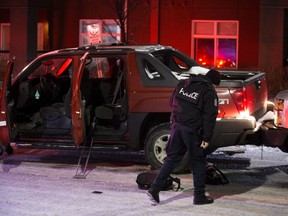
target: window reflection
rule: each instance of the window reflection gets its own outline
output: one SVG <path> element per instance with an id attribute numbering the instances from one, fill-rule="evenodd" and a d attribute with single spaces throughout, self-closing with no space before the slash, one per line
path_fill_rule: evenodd
<path id="1" fill-rule="evenodd" d="M 193 38 L 192 43 L 192 57 L 202 65 L 206 67 L 227 68 L 237 68 L 238 38 L 238 21 L 214 21 L 196 20 L 192 22 L 193 33 L 192 38 Z"/>

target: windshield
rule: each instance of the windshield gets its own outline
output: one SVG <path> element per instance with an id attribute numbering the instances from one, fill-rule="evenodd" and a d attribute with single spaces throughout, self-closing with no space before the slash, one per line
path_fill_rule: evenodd
<path id="1" fill-rule="evenodd" d="M 53 58 L 55 59 L 51 59 L 40 62 L 42 63 L 29 75 L 29 79 L 33 79 L 44 75 L 48 74 L 48 73 L 56 77 L 63 75 L 69 76 L 69 71 L 67 70 L 70 65 L 71 65 L 72 59 L 70 58 Z"/>

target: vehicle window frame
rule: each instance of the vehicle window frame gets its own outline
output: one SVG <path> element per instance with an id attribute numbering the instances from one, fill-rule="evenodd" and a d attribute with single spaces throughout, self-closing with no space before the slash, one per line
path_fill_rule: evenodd
<path id="1" fill-rule="evenodd" d="M 164 62 L 160 60 L 163 63 L 171 70 L 177 73 L 181 73 L 189 71 L 190 68 L 194 66 L 199 66 L 201 65 L 190 57 L 179 51 L 179 50 L 172 49 L 170 50 L 161 50 L 153 52 L 152 54 L 157 58 L 161 57 L 162 59 L 164 56 Z M 175 57 L 179 60 L 180 60 L 188 67 L 186 68 L 181 68 L 177 62 L 175 61 Z"/>
<path id="2" fill-rule="evenodd" d="M 28 79 L 29 76 L 45 61 L 46 61 L 57 58 L 67 58 L 65 59 L 71 58 L 72 60 L 70 67 L 71 65 L 72 67 L 72 72 L 73 74 L 73 70 L 75 58 L 80 58 L 79 55 L 80 54 L 66 55 L 62 55 L 64 54 L 59 55 L 55 54 L 57 55 L 53 55 L 45 56 L 41 58 L 36 58 L 28 64 L 27 65 L 25 68 L 18 73 L 15 71 L 13 71 L 12 76 L 12 85 L 15 85 L 23 80 Z M 70 78 L 73 79 L 73 78 L 72 74 Z"/>
<path id="3" fill-rule="evenodd" d="M 170 69 L 160 61 L 151 54 L 136 52 L 136 57 L 140 74 L 140 76 L 143 86 L 152 87 L 171 87 L 177 85 L 178 81 L 174 75 L 172 74 Z M 153 79 L 149 78 L 145 70 L 145 65 L 147 62 L 153 66 L 155 68 L 162 78 L 160 79 Z"/>

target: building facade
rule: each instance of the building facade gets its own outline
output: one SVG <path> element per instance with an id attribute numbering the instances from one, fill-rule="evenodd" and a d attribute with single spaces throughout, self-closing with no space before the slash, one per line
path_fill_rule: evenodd
<path id="1" fill-rule="evenodd" d="M 82 46 L 94 43 L 123 41 L 132 44 L 145 44 L 156 43 L 172 46 L 189 55 L 206 67 L 243 70 L 264 70 L 272 80 L 286 75 L 286 68 L 288 64 L 288 0 L 136 0 L 44 0 L 40 1 L 34 0 L 1 0 L 0 5 L 0 60 L 1 70 L 3 71 L 3 62 L 10 58 L 15 58 L 16 67 L 20 68 L 36 57 L 39 53 L 61 48 Z M 120 22 L 123 28 L 118 27 Z M 279 88 L 285 88 L 284 84 Z"/>

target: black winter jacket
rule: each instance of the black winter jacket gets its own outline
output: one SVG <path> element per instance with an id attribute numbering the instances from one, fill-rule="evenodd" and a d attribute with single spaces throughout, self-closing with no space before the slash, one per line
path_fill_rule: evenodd
<path id="1" fill-rule="evenodd" d="M 207 77 L 203 75 L 195 75 L 190 78 L 186 80 L 181 80 L 175 89 L 170 99 L 170 105 L 172 108 L 171 119 L 171 123 L 177 122 L 188 127 L 193 128 L 196 132 L 200 132 L 203 141 L 209 142 L 212 137 L 218 111 L 218 99 L 217 94 L 214 87 Z"/>

